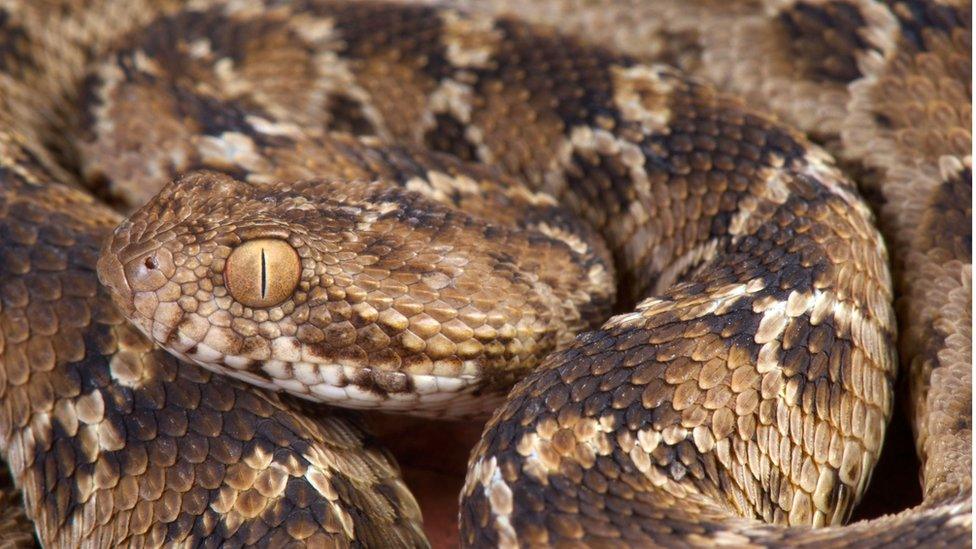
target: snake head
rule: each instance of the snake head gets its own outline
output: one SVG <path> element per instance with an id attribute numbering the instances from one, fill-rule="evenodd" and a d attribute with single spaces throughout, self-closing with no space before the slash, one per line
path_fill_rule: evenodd
<path id="1" fill-rule="evenodd" d="M 351 407 L 403 410 L 425 415 L 476 414 L 498 403 L 483 393 L 502 392 L 553 347 L 559 332 L 565 331 L 566 300 L 562 290 L 576 274 L 558 273 L 564 282 L 544 282 L 525 265 L 546 261 L 547 247 L 531 246 L 521 237 L 398 187 L 383 184 L 316 181 L 270 185 L 248 184 L 218 173 L 197 172 L 166 186 L 159 195 L 122 223 L 103 247 L 98 274 L 127 318 L 158 344 L 185 360 L 266 387 L 290 392 L 305 398 Z"/>

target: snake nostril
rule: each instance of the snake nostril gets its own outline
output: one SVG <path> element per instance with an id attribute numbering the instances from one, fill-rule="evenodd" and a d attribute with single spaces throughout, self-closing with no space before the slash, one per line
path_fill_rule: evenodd
<path id="1" fill-rule="evenodd" d="M 171 253 L 164 246 L 151 251 L 122 261 L 126 282 L 134 291 L 153 291 L 163 286 L 166 282 L 175 273 L 175 266 L 173 262 Z"/>

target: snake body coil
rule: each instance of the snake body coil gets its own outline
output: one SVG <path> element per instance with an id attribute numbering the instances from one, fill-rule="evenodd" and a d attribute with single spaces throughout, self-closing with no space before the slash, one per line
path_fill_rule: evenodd
<path id="1" fill-rule="evenodd" d="M 954 119 L 970 105 L 943 107 L 942 98 L 959 99 L 960 44 L 969 40 L 968 8 L 933 2 L 797 2 L 763 8 L 653 7 L 673 23 L 671 49 L 624 53 L 492 12 L 506 12 L 507 2 L 472 2 L 466 9 L 366 2 L 208 1 L 147 5 L 107 0 L 51 12 L 18 2 L 0 3 L 0 90 L 0 354 L 0 444 L 43 544 L 328 542 L 337 545 L 425 545 L 419 510 L 388 455 L 346 414 L 275 394 L 279 390 L 319 403 L 449 418 L 495 412 L 473 454 L 461 500 L 461 537 L 465 545 L 654 544 L 671 545 L 953 542 L 971 532 L 969 387 L 952 383 L 969 372 L 970 210 L 958 206 L 971 197 L 969 134 Z M 898 338 L 886 247 L 867 204 L 824 149 L 746 104 L 647 57 L 665 58 L 723 83 L 721 57 L 678 55 L 676 43 L 712 47 L 688 25 L 702 9 L 704 24 L 756 30 L 755 48 L 784 35 L 804 45 L 778 65 L 769 56 L 769 79 L 822 83 L 822 117 L 805 112 L 812 87 L 770 104 L 862 171 L 879 202 L 905 310 Z M 899 342 L 908 374 L 926 491 L 923 505 L 894 516 L 842 527 L 870 479 L 893 408 Z M 909 98 L 931 97 L 930 134 L 908 132 L 884 83 L 902 78 L 917 87 Z M 623 2 L 561 19 L 567 33 L 629 8 Z M 890 167 L 911 136 L 924 143 L 909 174 Z M 726 86 L 752 97 L 764 93 L 746 77 L 725 76 Z M 921 60 L 946 68 L 928 81 L 915 75 Z M 125 220 L 81 189 L 86 186 L 129 215 Z M 545 22 L 555 10 L 524 13 Z M 909 189 L 932 193 L 923 203 Z"/>

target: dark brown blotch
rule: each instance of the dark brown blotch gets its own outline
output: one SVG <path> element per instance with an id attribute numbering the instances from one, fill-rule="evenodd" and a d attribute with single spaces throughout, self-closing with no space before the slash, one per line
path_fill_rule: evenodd
<path id="1" fill-rule="evenodd" d="M 972 260 L 972 168 L 967 166 L 946 178 L 939 186 L 932 197 L 930 207 L 925 209 L 925 217 L 920 232 L 924 243 L 922 249 L 940 248 L 949 252 L 952 258 L 968 263 Z"/>
<path id="2" fill-rule="evenodd" d="M 929 49 L 929 33 L 935 33 L 940 35 L 949 34 L 955 30 L 971 28 L 971 24 L 966 24 L 969 6 L 957 8 L 947 3 L 925 0 L 898 0 L 890 2 L 890 7 L 901 26 L 902 39 L 909 43 L 913 48 L 919 51 L 925 51 Z"/>
<path id="3" fill-rule="evenodd" d="M 424 144 L 432 150 L 450 154 L 464 161 L 478 161 L 478 154 L 475 145 L 469 141 L 465 133 L 465 124 L 450 114 L 444 113 L 435 114 L 435 125 L 424 134 Z"/>
<path id="4" fill-rule="evenodd" d="M 855 4 L 838 1 L 817 5 L 800 1 L 779 13 L 779 20 L 784 30 L 784 37 L 802 75 L 817 81 L 847 83 L 862 76 L 857 64 L 857 55 L 869 46 L 861 35 L 866 26 L 866 22 Z"/>
<path id="5" fill-rule="evenodd" d="M 24 26 L 15 20 L 14 15 L 5 9 L 0 9 L 0 73 L 18 74 L 36 67 L 36 63 L 30 54 L 32 47 L 31 39 Z"/>
<path id="6" fill-rule="evenodd" d="M 359 136 L 376 135 L 376 129 L 373 124 L 366 116 L 362 104 L 358 101 L 342 94 L 338 94 L 331 97 L 327 108 L 328 118 L 328 130 L 333 131 L 347 132 Z"/>

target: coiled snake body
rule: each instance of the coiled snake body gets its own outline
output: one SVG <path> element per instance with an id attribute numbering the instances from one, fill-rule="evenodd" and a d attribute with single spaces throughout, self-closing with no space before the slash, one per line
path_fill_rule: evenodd
<path id="1" fill-rule="evenodd" d="M 953 543 L 970 536 L 970 350 L 971 210 L 969 6 L 935 2 L 658 3 L 539 2 L 512 19 L 507 2 L 472 2 L 456 7 L 326 1 L 0 2 L 0 443 L 39 539 L 45 545 L 322 543 L 375 546 L 425 546 L 420 512 L 390 456 L 345 412 L 304 401 L 443 417 L 465 417 L 496 410 L 473 454 L 460 500 L 463 545 L 680 545 Z M 898 515 L 842 526 L 869 480 L 892 412 L 899 349 L 923 472 L 924 502 Z M 838 154 L 873 196 L 894 260 L 894 291 L 886 250 L 870 209 L 824 149 L 755 108 L 651 59 L 664 59 L 768 106 Z M 16 510 L 2 525 L 25 532 Z M 901 332 L 896 332 L 894 293 L 899 297 Z M 570 38 L 540 23 L 563 25 Z"/>

